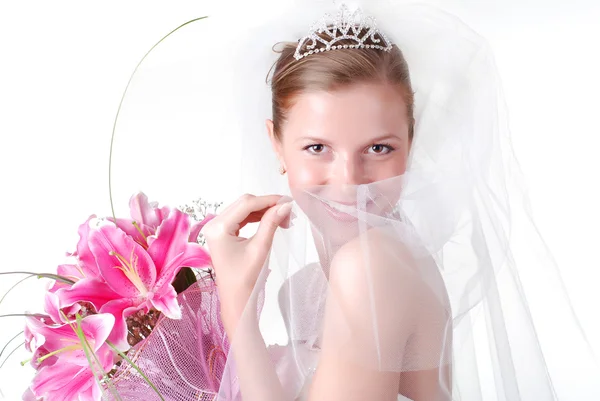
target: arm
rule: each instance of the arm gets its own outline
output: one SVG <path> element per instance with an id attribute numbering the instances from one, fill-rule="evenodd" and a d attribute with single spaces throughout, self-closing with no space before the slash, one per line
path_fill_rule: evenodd
<path id="1" fill-rule="evenodd" d="M 240 390 L 244 400 L 277 401 L 291 401 L 290 397 L 285 394 L 259 329 L 255 313 L 249 313 L 249 311 L 257 310 L 257 293 L 252 295 L 240 296 L 240 301 L 224 305 L 221 312 L 228 338 L 232 339 L 231 347 L 240 383 Z M 244 298 L 248 300 L 247 307 Z M 248 308 L 245 314 L 243 308 Z"/>
<path id="2" fill-rule="evenodd" d="M 396 400 L 399 392 L 417 401 L 449 400 L 435 395 L 440 386 L 440 368 L 400 373 L 404 370 L 411 370 L 424 362 L 419 355 L 410 354 L 412 358 L 404 360 L 415 338 L 431 340 L 439 347 L 440 329 L 434 328 L 435 335 L 429 339 L 421 330 L 421 316 L 431 316 L 432 311 L 440 309 L 423 279 L 411 254 L 396 241 L 378 231 L 372 230 L 364 238 L 348 243 L 337 253 L 332 262 L 329 279 L 330 293 L 327 301 L 321 359 L 310 389 L 309 400 L 348 401 L 370 399 L 388 401 Z M 367 241 L 367 247 L 362 247 L 361 240 Z M 364 249 L 369 249 L 366 255 Z"/>
<path id="3" fill-rule="evenodd" d="M 240 198 L 207 224 L 203 230 L 211 256 L 221 307 L 221 316 L 226 333 L 231 343 L 230 353 L 235 361 L 242 397 L 246 401 L 287 401 L 287 400 L 259 330 L 256 315 L 258 290 L 253 294 L 254 287 L 264 281 L 260 274 L 266 272 L 263 268 L 267 259 L 276 229 L 287 225 L 286 221 L 291 210 L 290 202 L 278 204 L 282 199 L 280 195 L 256 196 L 246 194 Z M 246 224 L 260 222 L 256 234 L 249 238 L 240 237 L 239 232 Z"/>

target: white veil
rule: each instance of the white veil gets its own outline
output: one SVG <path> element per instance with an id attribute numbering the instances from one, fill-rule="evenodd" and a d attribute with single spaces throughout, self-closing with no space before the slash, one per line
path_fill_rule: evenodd
<path id="1" fill-rule="evenodd" d="M 153 367 L 151 378 L 167 399 L 253 400 L 236 361 L 257 324 L 278 380 L 273 391 L 283 391 L 288 400 L 305 399 L 324 351 L 368 371 L 399 374 L 401 396 L 411 398 L 417 386 L 411 373 L 430 370 L 439 373 L 426 400 L 600 400 L 599 368 L 573 312 L 555 263 L 534 225 L 511 146 L 501 88 L 490 49 L 485 41 L 456 18 L 427 6 L 394 2 L 366 2 L 361 9 L 377 18 L 379 28 L 403 51 L 410 69 L 415 98 L 416 128 L 407 172 L 401 176 L 352 188 L 358 206 L 354 209 L 331 201 L 338 188 L 324 186 L 289 193 L 268 140 L 263 121 L 271 116 L 270 89 L 264 79 L 278 55 L 271 48 L 279 41 L 297 41 L 324 12 L 337 12 L 335 4 L 313 1 L 274 9 L 253 2 L 251 19 L 220 12 L 182 27 L 157 46 L 139 68 L 129 86 L 117 120 L 113 153 L 113 200 L 116 207 L 125 207 L 132 192 L 139 189 L 161 202 L 179 205 L 197 197 L 229 203 L 244 192 L 290 194 L 294 200 L 294 227 L 277 232 L 270 259 L 264 267 L 235 336 L 220 343 L 223 357 L 210 382 L 199 367 L 209 363 L 188 348 L 198 340 L 196 331 L 185 338 L 186 317 L 162 333 L 178 333 L 176 342 L 164 340 L 161 352 L 136 355 L 141 367 Z M 115 384 L 124 397 L 156 397 L 134 373 Z M 197 319 L 204 304 L 180 299 L 192 319 Z M 186 359 L 186 369 L 179 369 L 174 354 Z M 348 269 L 329 270 L 333 266 L 348 265 Z M 176 352 L 187 346 L 187 356 Z"/>

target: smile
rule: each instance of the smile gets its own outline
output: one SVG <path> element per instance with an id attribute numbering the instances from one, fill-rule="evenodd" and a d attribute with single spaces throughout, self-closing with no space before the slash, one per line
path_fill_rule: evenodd
<path id="1" fill-rule="evenodd" d="M 357 218 L 355 215 L 358 210 L 356 203 L 337 202 L 331 201 L 322 200 L 323 205 L 328 214 L 336 220 L 344 222 L 353 222 L 357 220 Z M 372 201 L 366 202 L 364 210 L 368 210 L 373 203 Z M 341 206 L 334 206 L 333 203 L 340 205 Z"/>

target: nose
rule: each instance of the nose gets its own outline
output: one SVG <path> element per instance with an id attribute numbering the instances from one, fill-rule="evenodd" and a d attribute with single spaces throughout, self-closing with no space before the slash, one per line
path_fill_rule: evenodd
<path id="1" fill-rule="evenodd" d="M 364 183 L 365 177 L 364 167 L 360 159 L 352 156 L 345 156 L 343 157 L 339 157 L 335 162 L 335 167 L 330 182 L 340 185 L 349 186 L 358 185 Z"/>

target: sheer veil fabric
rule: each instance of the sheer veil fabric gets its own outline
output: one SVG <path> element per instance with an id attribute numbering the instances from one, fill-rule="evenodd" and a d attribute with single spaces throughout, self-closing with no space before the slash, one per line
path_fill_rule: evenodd
<path id="1" fill-rule="evenodd" d="M 204 328 L 199 328 L 199 316 L 219 304 L 214 287 L 206 286 L 203 300 L 192 294 L 180 298 L 185 318 L 162 330 L 163 345 L 156 360 L 141 353 L 165 399 L 253 400 L 242 395 L 236 356 L 257 327 L 287 400 L 306 399 L 324 352 L 364 370 L 399 374 L 399 399 L 412 399 L 414 371 L 435 371 L 430 400 L 600 400 L 599 368 L 574 314 L 557 269 L 533 223 L 517 163 L 512 152 L 502 91 L 491 50 L 484 40 L 458 19 L 432 7 L 413 3 L 376 1 L 347 4 L 377 18 L 378 27 L 403 51 L 410 69 L 416 104 L 415 135 L 405 175 L 358 186 L 322 186 L 290 191 L 279 171 L 263 122 L 271 116 L 270 88 L 264 80 L 278 55 L 271 48 L 279 41 L 296 41 L 326 12 L 336 14 L 339 4 L 322 1 L 301 1 L 267 5 L 252 1 L 245 18 L 224 7 L 208 17 L 182 27 L 157 46 L 141 65 L 129 87 L 117 121 L 113 163 L 113 194 L 116 207 L 124 207 L 131 192 L 142 188 L 151 198 L 178 205 L 198 197 L 228 203 L 243 193 L 292 195 L 295 216 L 293 228 L 278 230 L 270 256 L 261 273 L 236 334 L 230 340 L 213 339 L 223 354 L 217 365 L 193 351 Z M 135 382 L 135 396 L 150 400 L 158 397 L 133 378 L 116 382 L 125 399 Z M 355 200 L 354 206 L 335 203 L 341 193 Z M 219 326 L 213 313 L 203 324 Z M 177 331 L 177 342 L 163 339 Z M 185 370 L 175 359 L 186 359 Z"/>

